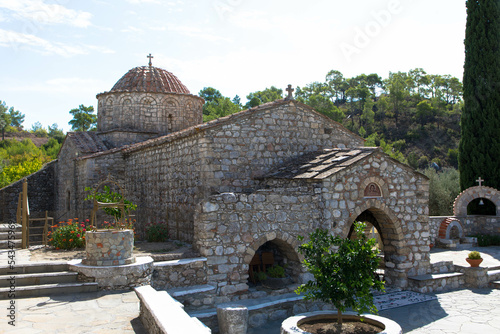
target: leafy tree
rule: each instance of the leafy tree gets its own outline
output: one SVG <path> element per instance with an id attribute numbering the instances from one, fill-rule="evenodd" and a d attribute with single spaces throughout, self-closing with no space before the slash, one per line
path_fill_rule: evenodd
<path id="1" fill-rule="evenodd" d="M 391 116 L 394 117 L 396 127 L 398 127 L 398 120 L 401 113 L 403 113 L 406 108 L 406 102 L 408 95 L 409 97 L 407 74 L 403 72 L 399 72 L 395 73 L 390 73 L 389 77 L 386 81 L 386 85 L 389 92 L 389 100 L 391 105 L 392 111 Z"/>
<path id="2" fill-rule="evenodd" d="M 18 162 L 4 167 L 0 174 L 0 188 L 3 188 L 11 183 L 16 181 L 37 171 L 43 166 L 44 160 L 41 156 L 28 155 Z"/>
<path id="3" fill-rule="evenodd" d="M 239 102 L 239 97 L 237 96 L 231 101 L 228 97 L 224 97 L 217 89 L 210 87 L 206 87 L 199 92 L 199 96 L 204 98 L 206 102 L 203 106 L 203 121 L 205 122 L 222 117 L 235 113 L 241 110 Z M 233 102 L 237 101 L 238 103 Z"/>
<path id="4" fill-rule="evenodd" d="M 10 117 L 11 121 L 11 124 L 10 125 L 14 127 L 21 128 L 24 121 L 25 115 L 21 113 L 21 112 L 14 109 L 14 107 L 10 107 L 9 110 Z"/>
<path id="5" fill-rule="evenodd" d="M 459 147 L 460 187 L 464 189 L 476 185 L 475 181 L 479 176 L 486 180 L 486 185 L 500 189 L 500 117 L 499 113 L 500 105 L 500 2 L 485 0 L 466 0 L 467 16 L 465 46 L 465 58 L 463 83 L 464 89 L 464 107 L 461 122 L 461 128 L 462 134 Z"/>
<path id="6" fill-rule="evenodd" d="M 424 174 L 430 179 L 429 190 L 429 214 L 435 216 L 447 216 L 453 214 L 453 202 L 460 192 L 459 179 L 459 174 L 457 170 L 453 168 L 444 168 L 442 171 L 438 172 L 433 168 L 428 168 L 424 170 Z"/>
<path id="7" fill-rule="evenodd" d="M 5 106 L 0 104 L 0 127 L 2 134 L 2 140 L 5 140 L 5 132 L 7 128 L 10 124 L 11 122 L 10 113 L 8 113 Z"/>
<path id="8" fill-rule="evenodd" d="M 359 313 L 371 312 L 376 314 L 377 310 L 373 302 L 372 289 L 382 291 L 385 284 L 374 277 L 374 273 L 379 264 L 378 251 L 375 247 L 376 239 L 367 239 L 364 233 L 365 223 L 354 223 L 354 228 L 357 238 L 346 239 L 336 236 L 329 235 L 328 231 L 319 229 L 310 234 L 310 241 L 299 246 L 299 253 L 304 255 L 303 263 L 310 273 L 314 276 L 314 280 L 300 286 L 295 292 L 300 293 L 305 292 L 305 299 L 320 300 L 334 305 L 338 313 L 338 323 L 342 325 L 342 313 L 351 308 Z"/>
<path id="9" fill-rule="evenodd" d="M 85 131 L 94 130 L 97 124 L 97 117 L 94 113 L 94 109 L 93 106 L 86 107 L 83 104 L 76 108 L 69 111 L 73 116 L 73 119 L 69 123 L 72 127 L 72 131 Z"/>
<path id="10" fill-rule="evenodd" d="M 272 86 L 269 88 L 264 89 L 266 90 L 254 92 L 247 95 L 248 103 L 244 106 L 247 108 L 251 108 L 259 105 L 265 103 L 270 102 L 281 99 L 283 96 L 283 90 L 279 89 L 274 86 Z"/>
<path id="11" fill-rule="evenodd" d="M 65 137 L 65 135 L 62 129 L 59 128 L 57 123 L 53 123 L 53 124 L 48 126 L 48 137 L 56 139 L 61 144 Z"/>
<path id="12" fill-rule="evenodd" d="M 2 132 L 2 140 L 5 140 L 5 133 L 10 126 L 18 128 L 22 127 L 22 122 L 23 124 L 25 115 L 16 110 L 12 107 L 8 108 L 5 101 L 0 101 L 0 129 Z"/>
<path id="13" fill-rule="evenodd" d="M 47 143 L 42 145 L 42 152 L 47 156 L 48 156 L 53 159 L 56 159 L 62 145 L 56 138 L 50 138 L 48 142 Z"/>
<path id="14" fill-rule="evenodd" d="M 423 100 L 417 104 L 417 110 L 415 116 L 416 120 L 420 123 L 422 128 L 426 124 L 432 120 L 434 114 L 434 110 L 431 104 L 428 100 Z"/>
<path id="15" fill-rule="evenodd" d="M 42 124 L 38 121 L 33 124 L 31 129 L 30 132 L 32 132 L 37 137 L 47 137 L 48 135 L 48 134 L 47 130 L 44 129 Z"/>
<path id="16" fill-rule="evenodd" d="M 209 102 L 213 102 L 217 100 L 218 99 L 223 97 L 219 90 L 216 89 L 212 87 L 205 87 L 197 94 L 204 99 L 206 103 Z"/>

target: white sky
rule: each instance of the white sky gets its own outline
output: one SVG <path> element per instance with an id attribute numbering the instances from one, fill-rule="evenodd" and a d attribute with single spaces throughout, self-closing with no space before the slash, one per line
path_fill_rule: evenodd
<path id="1" fill-rule="evenodd" d="M 25 128 L 29 129 L 38 120 L 45 126 L 55 123 L 69 131 L 70 110 L 81 104 L 97 106 L 96 94 L 109 90 L 132 67 L 147 65 L 147 53 L 154 55 L 153 65 L 173 72 L 195 96 L 204 87 L 210 86 L 220 90 L 222 94 L 231 98 L 238 94 L 244 102 L 247 94 L 273 85 L 284 89 L 288 83 L 295 87 L 323 80 L 329 70 L 335 69 L 350 77 L 363 73 L 376 73 L 385 78 L 389 73 L 421 67 L 430 74 L 450 74 L 462 80 L 466 13 L 465 1 L 457 0 L 236 0 L 54 0 L 0 0 L 0 99 L 25 114 Z"/>

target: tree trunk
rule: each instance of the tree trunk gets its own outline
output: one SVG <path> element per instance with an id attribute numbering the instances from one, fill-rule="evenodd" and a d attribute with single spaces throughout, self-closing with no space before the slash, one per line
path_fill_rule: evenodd
<path id="1" fill-rule="evenodd" d="M 341 325 L 342 325 L 343 321 L 342 320 L 342 314 L 340 310 L 337 310 L 338 318 L 337 323 Z"/>

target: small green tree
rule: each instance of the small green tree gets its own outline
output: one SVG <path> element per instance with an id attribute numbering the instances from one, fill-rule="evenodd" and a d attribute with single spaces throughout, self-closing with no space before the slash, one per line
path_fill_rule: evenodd
<path id="1" fill-rule="evenodd" d="M 95 198 L 98 202 L 107 203 L 117 203 L 122 199 L 122 195 L 116 192 L 112 191 L 109 186 L 105 185 L 103 188 L 104 192 L 98 192 L 95 194 Z M 131 210 L 135 212 L 137 205 L 133 203 L 126 199 L 123 199 L 124 205 L 125 216 L 128 216 Z M 117 208 L 104 208 L 104 211 L 108 214 L 114 217 L 117 222 L 121 217 L 121 211 Z M 94 200 L 94 193 L 95 189 L 86 186 L 84 190 L 90 192 L 84 200 Z"/>
<path id="2" fill-rule="evenodd" d="M 329 235 L 328 231 L 319 229 L 310 234 L 310 241 L 299 246 L 299 252 L 305 256 L 303 263 L 315 279 L 300 286 L 295 292 L 300 293 L 305 292 L 305 299 L 319 300 L 332 304 L 336 307 L 338 314 L 338 323 L 342 325 L 342 314 L 348 307 L 359 313 L 377 312 L 370 289 L 382 291 L 385 284 L 375 278 L 375 271 L 378 267 L 378 251 L 375 247 L 376 239 L 367 239 L 364 233 L 365 223 L 354 223 L 354 228 L 357 238 L 353 239 L 344 239 L 338 236 Z M 303 236 L 298 238 L 303 241 Z"/>

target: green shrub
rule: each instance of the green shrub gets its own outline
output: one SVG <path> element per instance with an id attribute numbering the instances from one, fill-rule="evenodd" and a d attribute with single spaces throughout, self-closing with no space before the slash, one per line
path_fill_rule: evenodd
<path id="1" fill-rule="evenodd" d="M 86 231 L 84 223 L 80 223 L 77 219 L 74 220 L 70 219 L 66 222 L 61 222 L 51 227 L 56 229 L 52 232 L 49 232 L 49 244 L 53 246 L 57 249 L 64 249 L 69 250 L 75 248 L 80 248 L 84 247 L 85 243 L 85 233 Z"/>
<path id="2" fill-rule="evenodd" d="M 482 234 L 478 234 L 476 235 L 472 235 L 472 236 L 477 238 L 478 244 L 478 246 L 482 247 L 493 246 L 500 246 L 500 236 L 498 235 Z"/>
<path id="3" fill-rule="evenodd" d="M 472 251 L 468 254 L 468 258 L 471 259 L 481 259 L 481 256 L 479 252 L 477 251 Z"/>
<path id="4" fill-rule="evenodd" d="M 151 223 L 146 225 L 146 237 L 148 242 L 163 242 L 169 239 L 168 227 L 167 223 L 163 222 L 159 222 L 157 223 Z"/>
<path id="5" fill-rule="evenodd" d="M 267 269 L 267 274 L 272 278 L 284 278 L 285 276 L 285 270 L 282 266 L 276 265 Z"/>
<path id="6" fill-rule="evenodd" d="M 262 282 L 266 280 L 268 276 L 267 275 L 266 273 L 262 272 L 258 272 L 256 275 L 256 280 L 260 282 Z"/>

